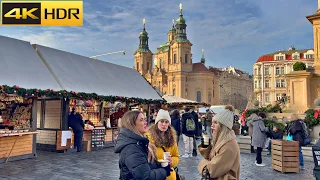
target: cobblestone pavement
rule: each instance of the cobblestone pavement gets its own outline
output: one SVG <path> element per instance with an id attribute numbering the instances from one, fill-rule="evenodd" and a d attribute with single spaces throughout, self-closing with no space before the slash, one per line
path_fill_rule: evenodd
<path id="1" fill-rule="evenodd" d="M 108 148 L 100 151 L 76 153 L 61 153 L 39 152 L 37 158 L 12 162 L 8 162 L 7 164 L 0 164 L 0 179 L 9 180 L 52 180 L 89 179 L 87 180 L 95 179 L 99 180 L 102 179 L 109 180 L 118 179 L 119 172 L 118 165 L 118 155 L 113 153 L 113 148 Z M 271 167 L 271 158 L 264 155 L 263 160 L 267 165 L 266 167 L 256 167 L 254 164 L 255 158 L 255 154 L 241 154 L 241 180 L 262 180 L 260 179 L 269 180 L 311 180 L 316 179 L 312 176 L 313 162 L 309 161 L 305 163 L 305 170 L 300 173 L 283 174 L 272 170 Z M 179 165 L 179 172 L 187 177 L 186 179 L 191 180 L 200 179 L 196 168 L 201 157 L 199 156 L 186 159 L 182 158 Z M 180 149 L 181 153 L 183 149 L 181 141 L 179 149 Z"/>

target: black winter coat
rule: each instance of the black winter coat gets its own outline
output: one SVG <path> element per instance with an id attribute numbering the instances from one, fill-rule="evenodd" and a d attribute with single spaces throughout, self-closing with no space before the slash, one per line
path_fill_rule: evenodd
<path id="1" fill-rule="evenodd" d="M 119 153 L 120 158 L 119 161 L 120 176 L 120 180 L 166 180 L 166 173 L 165 169 L 161 167 L 160 163 L 156 161 L 153 163 L 148 163 L 148 146 L 149 140 L 146 138 L 140 136 L 125 128 L 120 128 L 120 132 L 115 145 L 115 153 Z"/>
<path id="2" fill-rule="evenodd" d="M 202 133 L 200 129 L 200 125 L 198 119 L 199 119 L 198 114 L 194 111 L 192 111 L 191 114 L 193 115 L 195 122 L 196 128 L 195 135 L 197 136 L 201 136 Z"/>
<path id="3" fill-rule="evenodd" d="M 174 116 L 176 117 L 172 116 L 171 119 L 171 124 L 174 128 L 176 130 L 177 136 L 180 136 L 181 134 L 181 121 L 179 116 Z"/>
<path id="4" fill-rule="evenodd" d="M 80 114 L 78 113 L 76 114 L 70 114 L 68 117 L 68 126 L 72 128 L 74 132 L 83 131 L 84 129 L 84 123 L 82 119 Z"/>
<path id="5" fill-rule="evenodd" d="M 277 140 L 282 140 L 283 138 L 283 133 L 280 131 L 277 132 L 271 131 L 271 138 Z"/>
<path id="6" fill-rule="evenodd" d="M 299 121 L 303 121 L 299 119 L 300 120 L 293 121 L 293 122 L 289 128 L 289 131 L 292 136 L 294 141 L 299 141 L 299 145 L 302 146 L 304 141 L 303 132 L 304 131 L 302 125 L 303 124 Z"/>
<path id="7" fill-rule="evenodd" d="M 190 137 L 194 137 L 194 136 L 196 132 L 197 131 L 187 131 L 186 126 L 186 120 L 189 119 L 189 118 L 194 120 L 195 122 L 194 117 L 191 113 L 184 113 L 182 116 L 181 120 L 182 134 L 183 134 Z M 196 127 L 197 129 L 197 126 Z"/>

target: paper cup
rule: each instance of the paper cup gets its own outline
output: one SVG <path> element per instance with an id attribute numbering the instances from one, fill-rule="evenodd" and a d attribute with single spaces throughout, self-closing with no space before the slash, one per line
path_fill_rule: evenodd
<path id="1" fill-rule="evenodd" d="M 159 162 L 160 162 L 162 167 L 164 167 L 168 166 L 168 161 L 166 160 L 159 160 Z"/>
<path id="2" fill-rule="evenodd" d="M 204 145 L 209 145 L 209 136 L 208 135 L 204 135 L 203 137 L 204 141 Z"/>
<path id="3" fill-rule="evenodd" d="M 167 160 L 170 155 L 170 152 L 164 152 L 164 154 L 163 159 L 166 160 Z"/>

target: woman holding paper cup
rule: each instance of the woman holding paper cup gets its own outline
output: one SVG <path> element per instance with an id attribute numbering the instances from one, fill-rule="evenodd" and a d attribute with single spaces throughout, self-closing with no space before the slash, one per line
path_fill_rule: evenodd
<path id="1" fill-rule="evenodd" d="M 198 170 L 202 177 L 208 177 L 212 179 L 222 180 L 231 179 L 240 179 L 240 152 L 239 147 L 237 143 L 235 134 L 233 130 L 232 131 L 234 116 L 233 111 L 233 107 L 229 105 L 224 108 L 226 109 L 218 113 L 214 116 L 212 120 L 212 124 L 211 128 L 213 132 L 213 139 L 211 143 L 209 140 L 209 146 L 204 144 L 208 142 L 207 138 L 203 137 L 202 142 L 198 147 L 200 154 L 205 158 L 199 162 L 198 166 Z"/>
<path id="2" fill-rule="evenodd" d="M 156 151 L 154 145 L 152 145 L 146 137 L 147 127 L 147 123 L 146 119 L 144 115 L 141 111 L 136 110 L 134 111 L 130 111 L 125 113 L 121 121 L 121 127 L 120 132 L 116 141 L 115 148 L 115 153 L 119 153 L 120 158 L 119 160 L 120 176 L 120 180 L 137 180 L 135 179 L 144 180 L 165 180 L 167 176 L 169 176 L 171 172 L 171 168 L 169 164 L 163 164 L 157 161 L 156 156 L 155 157 Z"/>
<path id="3" fill-rule="evenodd" d="M 178 150 L 177 141 L 177 136 L 176 132 L 172 126 L 171 125 L 171 119 L 168 111 L 161 109 L 160 109 L 153 125 L 149 127 L 149 132 L 148 130 L 147 136 L 150 142 L 156 146 L 156 156 L 159 161 L 164 166 L 165 166 L 167 162 L 171 167 L 177 166 L 179 162 L 179 159 L 180 155 Z M 175 172 L 172 167 L 171 175 L 167 177 L 167 180 L 176 180 L 176 172 Z"/>

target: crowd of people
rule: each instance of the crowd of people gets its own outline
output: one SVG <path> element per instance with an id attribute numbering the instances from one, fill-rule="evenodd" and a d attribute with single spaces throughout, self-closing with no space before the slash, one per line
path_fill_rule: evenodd
<path id="1" fill-rule="evenodd" d="M 226 109 L 218 113 L 214 117 L 209 111 L 202 117 L 203 122 L 198 120 L 202 118 L 192 109 L 186 108 L 181 114 L 178 109 L 171 112 L 161 109 L 153 114 L 148 121 L 142 112 L 138 110 L 130 111 L 124 114 L 120 126 L 120 132 L 115 145 L 115 152 L 119 154 L 120 179 L 126 180 L 135 179 L 161 180 L 167 179 L 172 180 L 183 179 L 182 175 L 178 173 L 178 166 L 180 158 L 188 158 L 193 156 L 197 156 L 197 148 L 203 158 L 198 165 L 198 169 L 200 176 L 204 179 L 239 179 L 240 175 L 240 152 L 232 126 L 234 121 L 233 106 L 227 106 Z M 178 140 L 181 135 L 185 148 L 185 154 L 180 156 L 178 148 Z M 203 133 L 211 136 L 209 145 L 205 143 L 203 138 L 200 137 Z M 201 138 L 201 144 L 197 144 L 196 138 Z"/>

